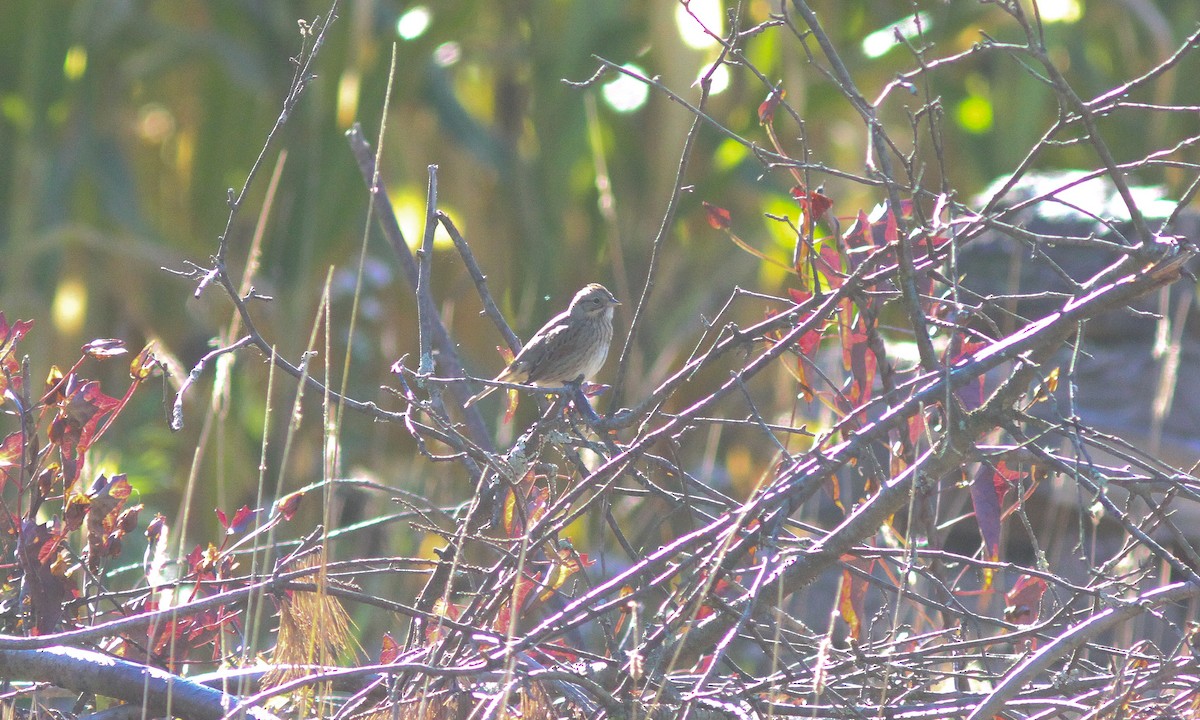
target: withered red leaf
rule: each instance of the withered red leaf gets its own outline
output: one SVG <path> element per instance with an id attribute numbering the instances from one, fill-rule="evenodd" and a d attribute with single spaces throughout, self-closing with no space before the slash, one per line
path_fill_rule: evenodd
<path id="1" fill-rule="evenodd" d="M 1017 482 L 1023 474 L 1021 471 L 1010 469 L 1005 461 L 1002 460 L 996 463 L 995 470 L 993 476 L 993 484 L 997 498 L 998 503 L 1003 503 L 1004 498 L 1011 489 L 1015 487 Z"/>
<path id="2" fill-rule="evenodd" d="M 285 496 L 276 502 L 275 507 L 275 511 L 285 519 L 289 521 L 293 519 L 301 501 L 305 495 L 305 491 L 296 491 Z"/>
<path id="3" fill-rule="evenodd" d="M 8 468 L 19 467 L 24 449 L 24 434 L 20 431 L 14 431 L 5 437 L 0 443 L 0 480 L 5 480 Z"/>
<path id="4" fill-rule="evenodd" d="M 781 88 L 775 88 L 770 92 L 765 100 L 758 106 L 758 115 L 760 124 L 765 125 L 773 122 L 775 113 L 785 96 L 785 91 Z"/>
<path id="5" fill-rule="evenodd" d="M 886 214 L 885 219 L 885 234 L 884 232 L 885 241 L 889 244 L 895 244 L 898 240 L 898 222 L 895 213 L 889 209 Z"/>
<path id="6" fill-rule="evenodd" d="M 107 557 L 119 557 L 123 548 L 123 543 L 120 533 L 113 532 L 106 537 L 102 547 L 103 555 Z"/>
<path id="7" fill-rule="evenodd" d="M 110 480 L 105 489 L 106 495 L 115 499 L 123 501 L 129 498 L 132 493 L 132 487 L 125 473 L 121 473 L 113 476 Z"/>
<path id="8" fill-rule="evenodd" d="M 154 342 L 150 341 L 138 354 L 131 362 L 130 367 L 130 374 L 133 379 L 137 381 L 142 381 L 149 377 L 154 368 L 158 366 L 158 359 L 153 355 Z"/>
<path id="9" fill-rule="evenodd" d="M 728 230 L 731 226 L 731 216 L 728 210 L 711 204 L 707 202 L 702 202 L 707 222 L 712 228 L 720 230 Z"/>
<path id="10" fill-rule="evenodd" d="M 788 288 L 789 297 L 798 305 L 802 305 L 809 301 L 814 295 L 809 291 L 792 288 Z"/>
<path id="11" fill-rule="evenodd" d="M 1040 613 L 1040 601 L 1048 586 L 1044 579 L 1038 578 L 1025 574 L 1019 576 L 1012 590 L 1005 595 L 1006 605 L 1004 613 L 1006 620 L 1012 623 L 1027 625 L 1036 622 Z"/>
<path id="12" fill-rule="evenodd" d="M 127 534 L 136 529 L 139 514 L 143 507 L 142 503 L 123 510 L 118 517 L 116 523 L 117 528 L 122 534 Z"/>
<path id="13" fill-rule="evenodd" d="M 803 333 L 797 342 L 798 349 L 801 354 L 807 357 L 811 357 L 816 349 L 820 344 L 823 338 L 823 334 L 819 329 L 814 329 L 807 332 Z"/>
<path id="14" fill-rule="evenodd" d="M 859 407 L 870 399 L 877 368 L 877 359 L 869 344 L 869 335 L 864 319 L 860 316 L 858 323 L 846 330 L 843 337 L 843 355 L 844 365 L 851 375 L 850 401 L 853 406 Z"/>
<path id="15" fill-rule="evenodd" d="M 390 664 L 396 661 L 401 652 L 401 647 L 392 636 L 389 632 L 384 632 L 382 640 L 382 644 L 379 662 L 381 664 Z"/>
<path id="16" fill-rule="evenodd" d="M 850 249 L 863 248 L 871 248 L 875 246 L 875 239 L 872 224 L 864 211 L 860 210 L 854 222 L 846 232 L 843 237 L 846 247 Z"/>
<path id="17" fill-rule="evenodd" d="M 842 579 L 838 603 L 839 614 L 848 625 L 850 637 L 855 640 L 861 639 L 861 633 L 865 616 L 865 598 L 870 582 L 868 577 L 873 568 L 875 561 L 847 554 L 842 556 L 841 560 L 848 568 L 843 569 Z"/>
<path id="18" fill-rule="evenodd" d="M 0 356 L 12 351 L 13 346 L 26 334 L 33 324 L 33 320 L 16 321 L 10 325 L 2 311 L 0 311 Z"/>
<path id="19" fill-rule="evenodd" d="M 0 314 L 0 368 L 5 372 L 0 372 L 0 404 L 4 403 L 6 395 L 9 389 L 8 385 L 10 377 L 15 390 L 20 390 L 22 376 L 20 370 L 20 363 L 14 351 L 16 345 L 24 336 L 32 326 L 33 321 L 17 321 L 10 325 L 1 311 Z"/>
<path id="20" fill-rule="evenodd" d="M 66 506 L 64 510 L 63 517 L 64 524 L 69 533 L 77 530 L 81 527 L 90 507 L 91 501 L 87 496 L 81 493 L 73 493 L 68 497 Z"/>
<path id="21" fill-rule="evenodd" d="M 56 365 L 52 365 L 47 375 L 43 400 L 48 403 L 53 404 L 57 404 L 66 398 L 66 392 L 63 373 Z"/>
<path id="22" fill-rule="evenodd" d="M 791 193 L 792 197 L 798 201 L 803 211 L 810 214 L 814 220 L 820 219 L 833 206 L 833 202 L 829 197 L 818 191 L 807 191 L 803 187 L 797 186 L 792 189 Z"/>
<path id="23" fill-rule="evenodd" d="M 970 487 L 970 494 L 976 519 L 983 541 L 987 560 L 998 559 L 1001 534 L 1001 508 L 994 477 L 996 471 L 989 463 L 982 463 L 976 472 Z"/>
<path id="24" fill-rule="evenodd" d="M 150 522 L 145 532 L 146 537 L 151 544 L 157 542 L 159 536 L 166 526 L 166 516 L 158 512 Z"/>
<path id="25" fill-rule="evenodd" d="M 248 505 L 243 505 L 235 514 L 227 529 L 227 533 L 240 533 L 244 531 L 251 520 L 257 515 L 258 511 L 251 509 Z"/>

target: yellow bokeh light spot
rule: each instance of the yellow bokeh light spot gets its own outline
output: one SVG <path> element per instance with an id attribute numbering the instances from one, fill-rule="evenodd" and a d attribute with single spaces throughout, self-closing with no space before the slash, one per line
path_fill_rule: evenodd
<path id="1" fill-rule="evenodd" d="M 54 325 L 58 333 L 66 335 L 78 334 L 83 328 L 87 310 L 87 291 L 85 285 L 76 277 L 67 277 L 59 282 L 52 305 L 52 317 Z"/>
<path id="2" fill-rule="evenodd" d="M 730 448 L 725 460 L 725 464 L 735 496 L 747 497 L 755 490 L 758 470 L 755 463 L 752 452 L 745 445 L 737 445 Z"/>
<path id="3" fill-rule="evenodd" d="M 1065 23 L 1073 23 L 1082 19 L 1084 12 L 1082 0 L 1038 0 L 1038 11 L 1043 22 L 1052 23 L 1060 22 Z"/>
<path id="4" fill-rule="evenodd" d="M 193 131 L 186 129 L 175 135 L 175 151 L 174 155 L 175 169 L 185 192 L 190 184 L 190 180 L 193 176 L 193 168 L 195 153 L 195 136 Z"/>
<path id="5" fill-rule="evenodd" d="M 358 71 L 353 69 L 345 71 L 341 74 L 338 85 L 336 117 L 339 128 L 344 129 L 349 128 L 356 118 L 360 91 L 361 77 Z"/>
<path id="6" fill-rule="evenodd" d="M 956 117 L 960 126 L 968 132 L 976 134 L 986 133 L 992 129 L 994 120 L 992 103 L 986 97 L 979 95 L 969 95 L 960 102 L 956 110 Z"/>
<path id="7" fill-rule="evenodd" d="M 425 221 L 425 196 L 415 191 L 403 189 L 391 193 L 390 198 L 397 222 L 401 229 L 406 243 L 413 252 L 417 251 L 422 244 Z M 434 232 L 433 245 L 435 250 L 453 248 L 453 241 L 439 222 Z M 458 219 L 459 215 L 450 207 L 440 202 L 438 208 L 454 218 L 459 230 L 465 237 L 469 237 L 468 231 Z"/>
<path id="8" fill-rule="evenodd" d="M 64 61 L 64 75 L 68 80 L 75 81 L 82 77 L 86 71 L 88 58 L 86 48 L 80 45 L 72 45 L 67 52 Z"/>
<path id="9" fill-rule="evenodd" d="M 0 116 L 12 124 L 24 130 L 29 129 L 33 124 L 33 114 L 26 100 L 21 95 L 9 94 L 0 97 Z"/>
<path id="10" fill-rule="evenodd" d="M 724 171 L 732 169 L 748 158 L 749 152 L 744 145 L 730 138 L 726 138 L 720 142 L 713 156 L 714 166 L 718 169 Z"/>

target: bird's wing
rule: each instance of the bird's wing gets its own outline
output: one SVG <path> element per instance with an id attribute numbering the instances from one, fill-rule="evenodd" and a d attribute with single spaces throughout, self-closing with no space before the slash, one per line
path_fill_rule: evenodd
<path id="1" fill-rule="evenodd" d="M 535 383 L 545 375 L 546 366 L 543 361 L 546 356 L 555 352 L 568 326 L 568 312 L 563 312 L 553 318 L 534 334 L 514 359 L 512 367 L 524 377 L 523 382 Z M 531 372 L 535 368 L 541 371 L 536 374 Z"/>

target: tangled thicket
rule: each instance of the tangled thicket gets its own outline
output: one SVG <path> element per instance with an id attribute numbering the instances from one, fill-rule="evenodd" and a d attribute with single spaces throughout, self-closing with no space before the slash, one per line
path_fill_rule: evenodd
<path id="1" fill-rule="evenodd" d="M 308 359 L 281 359 L 254 325 L 252 275 L 240 282 L 228 271 L 228 229 L 211 263 L 182 273 L 230 297 L 240 325 L 208 359 L 256 348 L 335 409 L 366 414 L 410 434 L 427 460 L 468 479 L 454 508 L 403 495 L 404 521 L 441 537 L 436 559 L 372 557 L 323 564 L 320 532 L 277 559 L 264 538 L 290 512 L 288 502 L 224 521 L 230 535 L 253 539 L 189 556 L 184 573 L 194 592 L 169 611 L 147 596 L 123 607 L 125 620 L 97 602 L 90 626 L 56 635 L 68 618 L 51 550 L 31 553 L 37 513 L 15 520 L 8 545 L 33 592 L 24 596 L 38 637 L 0 637 L 0 668 L 27 661 L 35 649 L 123 643 L 127 678 L 143 662 L 173 670 L 182 656 L 263 630 L 245 600 L 274 597 L 283 624 L 268 690 L 243 693 L 242 706 L 264 714 L 268 698 L 315 686 L 319 713 L 397 712 L 399 717 L 887 717 L 1184 716 L 1200 709 L 1200 671 L 1193 653 L 1200 561 L 1194 543 L 1198 480 L 1159 458 L 1187 327 L 1196 239 L 1185 211 L 1200 184 L 1200 167 L 1181 158 L 1200 138 L 1181 131 L 1144 157 L 1126 157 L 1105 142 L 1102 122 L 1115 116 L 1196 111 L 1140 101 L 1162 76 L 1195 61 L 1199 32 L 1151 71 L 1096 97 L 1079 97 L 1045 46 L 1040 17 L 1022 2 L 995 2 L 1022 40 L 1001 42 L 985 36 L 961 55 L 938 56 L 917 31 L 903 40 L 914 66 L 870 101 L 860 90 L 808 2 L 794 0 L 757 27 L 732 26 L 696 98 L 602 59 L 587 87 L 614 73 L 625 73 L 688 108 L 695 120 L 681 147 L 677 179 L 637 297 L 629 297 L 628 332 L 608 363 L 615 382 L 589 409 L 571 393 L 518 395 L 536 414 L 507 407 L 516 437 L 500 447 L 479 408 L 462 409 L 473 385 L 434 301 L 433 233 L 447 230 L 489 314 L 514 351 L 518 345 L 453 219 L 438 210 L 436 168 L 430 169 L 426 232 L 413 255 L 400 233 L 371 147 L 356 129 L 347 137 L 371 194 L 374 216 L 405 270 L 420 316 L 420 351 L 399 362 L 379 399 L 346 397 L 313 376 Z M 795 238 L 790 263 L 755 248 L 721 198 L 706 198 L 708 225 L 789 278 L 783 297 L 738 287 L 689 345 L 695 349 L 644 397 L 629 393 L 630 354 L 647 315 L 671 301 L 654 290 L 681 199 L 693 182 L 689 164 L 698 133 L 721 132 L 747 147 L 766 174 L 790 178 L 794 211 L 774 219 Z M 1019 149 L 1011 174 L 978 202 L 959 197 L 942 152 L 946 131 L 935 87 L 940 77 L 985 54 L 1036 76 L 1060 112 L 1037 146 Z M 859 114 L 870 145 L 865 168 L 833 168 L 807 140 L 802 118 L 749 60 L 748 46 L 767 37 L 790 45 Z M 1107 388 L 1081 379 L 1080 368 L 1102 354 L 1113 317 L 1158 366 L 1149 444 L 1133 444 L 1079 408 Z M 762 82 L 761 137 L 738 137 L 707 111 L 711 74 L 722 66 Z M 333 669 L 347 632 L 342 607 L 362 603 L 394 611 L 408 621 L 372 663 Z M 10 488 L 52 487 L 73 482 L 19 429 L 0 472 Z M 708 454 L 722 437 L 736 437 L 767 469 L 749 490 L 732 497 Z M 1180 197 L 1151 213 L 1128 175 L 1168 166 L 1194 177 Z M 415 598 L 374 597 L 353 584 L 366 575 L 400 570 L 428 576 Z M 1093 168 L 1072 174 L 1041 174 L 1040 158 L 1065 145 L 1088 148 Z M 312 26 L 280 123 L 301 99 L 327 23 Z M 879 203 L 874 209 L 842 208 L 832 182 L 868 187 Z M 22 393 L 6 325 L 1 360 L 12 398 Z M 564 538 L 580 517 L 593 522 L 588 547 Z M 1069 209 L 1074 225 L 1044 222 L 1046 206 Z M 71 419 L 69 398 L 48 395 L 39 402 Z M 219 707 L 197 689 L 197 717 Z M 247 195 L 231 196 L 231 226 Z"/>

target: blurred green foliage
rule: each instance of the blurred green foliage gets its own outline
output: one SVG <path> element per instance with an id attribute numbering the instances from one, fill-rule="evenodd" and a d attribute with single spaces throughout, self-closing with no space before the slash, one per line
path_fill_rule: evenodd
<path id="1" fill-rule="evenodd" d="M 444 0 L 426 5 L 428 26 L 404 40 L 396 27 L 417 2 L 344 2 L 305 96 L 286 125 L 232 233 L 232 263 L 243 263 L 271 169 L 284 149 L 287 161 L 265 231 L 263 265 L 253 285 L 276 301 L 253 305 L 260 328 L 293 361 L 304 348 L 331 267 L 335 373 L 339 371 L 368 199 L 342 133 L 357 120 L 376 138 L 393 44 L 398 55 L 384 145 L 384 177 L 403 216 L 420 218 L 429 163 L 439 165 L 440 204 L 464 231 L 513 327 L 524 337 L 586 281 L 604 281 L 626 302 L 617 325 L 627 327 L 672 187 L 692 114 L 657 91 L 633 112 L 615 112 L 599 90 L 613 75 L 584 90 L 563 83 L 592 77 L 599 57 L 637 67 L 692 103 L 699 97 L 694 82 L 718 50 L 684 43 L 677 3 L 624 0 Z M 231 306 L 214 288 L 194 300 L 194 282 L 162 272 L 208 261 L 228 215 L 226 188 L 240 188 L 279 111 L 301 42 L 296 20 L 327 12 L 327 2 L 75 0 L 10 0 L 0 6 L 0 310 L 38 323 L 28 342 L 36 372 L 74 357 L 80 344 L 97 335 L 122 338 L 135 348 L 153 337 L 187 372 L 228 322 Z M 632 356 L 626 399 L 646 393 L 689 352 L 704 315 L 714 314 L 735 285 L 779 293 L 785 281 L 706 226 L 698 205 L 704 199 L 730 209 L 741 237 L 769 249 L 778 227 L 761 217 L 762 211 L 787 212 L 790 175 L 764 166 L 719 130 L 707 125 L 699 134 L 676 224 L 669 228 L 651 314 Z M 951 188 L 962 201 L 1019 162 L 1059 112 L 1043 84 L 1007 55 L 980 52 L 893 91 L 879 111 L 905 152 L 914 146 L 908 118 L 926 99 L 937 98 L 935 124 L 944 131 L 944 164 L 934 154 L 927 123 L 915 133 L 926 188 Z M 247 354 L 239 358 L 226 422 L 201 455 L 195 521 L 212 532 L 211 507 L 252 503 L 266 406 L 274 411 L 267 473 L 285 472 L 285 492 L 321 478 L 320 422 L 306 422 L 285 471 L 278 462 L 295 383 L 278 378 L 268 399 L 265 365 Z M 1200 4 L 1185 0 L 1077 0 L 1078 16 L 1047 24 L 1047 43 L 1081 97 L 1090 98 L 1144 72 L 1167 56 L 1200 18 Z M 1018 30 L 996 7 L 970 1 L 820 0 L 814 4 L 867 99 L 918 62 L 904 44 L 864 50 L 866 37 L 921 10 L 924 34 L 907 40 L 929 59 L 966 52 L 986 33 L 1000 41 L 1018 39 Z M 863 123 L 788 28 L 774 26 L 746 41 L 746 58 L 772 83 L 780 83 L 804 123 L 803 133 L 781 114 L 776 126 L 787 149 L 822 165 L 861 175 L 865 160 Z M 198 443 L 210 372 L 187 399 L 184 432 L 172 436 L 165 428 L 163 397 L 146 391 L 107 437 L 106 457 L 129 475 L 150 506 L 171 514 Z M 416 349 L 415 309 L 393 259 L 372 227 L 350 393 L 377 401 L 391 361 Z M 468 488 L 419 460 L 399 429 L 347 417 L 340 473 L 364 473 L 446 503 L 463 499 Z M 434 260 L 435 292 L 470 369 L 483 376 L 498 370 L 500 336 L 477 315 L 479 303 L 457 257 L 443 249 Z M 1126 113 L 1104 120 L 1101 128 L 1120 161 L 1134 160 L 1163 146 L 1197 115 Z M 767 145 L 755 111 L 769 88 L 745 68 L 734 67 L 707 112 L 739 136 Z M 1200 105 L 1193 59 L 1137 101 Z M 869 187 L 813 174 L 843 216 L 881 200 Z M 1089 148 L 1069 144 L 1038 159 L 1044 168 L 1095 165 Z M 731 432 L 719 460 L 733 476 L 757 472 Z M 768 21 L 778 2 L 742 2 L 742 29 Z M 384 514 L 386 507 L 359 507 L 347 500 L 347 518 Z M 1166 173 L 1140 179 L 1180 188 L 1188 178 Z M 415 239 L 421 231 L 418 220 L 403 227 Z"/>

